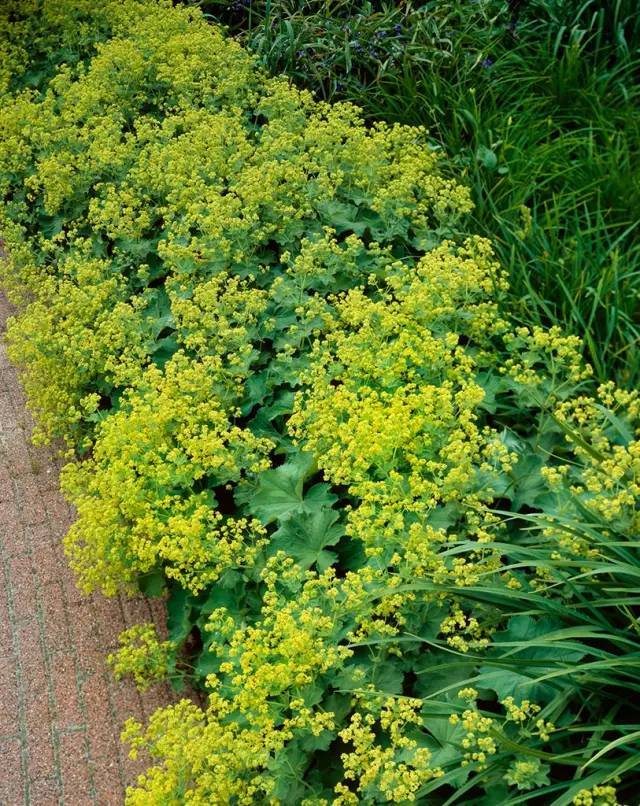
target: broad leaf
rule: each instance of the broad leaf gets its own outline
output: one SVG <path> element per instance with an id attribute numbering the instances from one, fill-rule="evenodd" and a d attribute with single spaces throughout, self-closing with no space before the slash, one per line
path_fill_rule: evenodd
<path id="1" fill-rule="evenodd" d="M 498 666 L 489 661 L 481 666 L 475 688 L 488 688 L 495 692 L 500 700 L 512 695 L 517 701 L 528 699 L 542 703 L 550 701 L 563 681 L 553 680 L 536 682 L 536 679 L 548 673 L 568 667 L 575 667 L 587 652 L 575 648 L 575 642 L 569 647 L 564 646 L 562 640 L 553 640 L 553 634 L 563 627 L 560 623 L 546 618 L 538 619 L 523 615 L 511 617 L 506 630 L 494 635 L 494 648 L 490 653 L 501 660 Z M 500 644 L 506 645 L 501 649 Z"/>
<path id="2" fill-rule="evenodd" d="M 141 592 L 144 596 L 151 597 L 156 597 L 161 596 L 164 592 L 166 579 L 162 570 L 157 570 L 141 575 L 138 580 L 138 584 Z"/>
<path id="3" fill-rule="evenodd" d="M 510 496 L 515 511 L 519 510 L 524 506 L 535 507 L 540 497 L 548 492 L 548 487 L 540 473 L 541 468 L 545 465 L 544 458 L 534 454 L 529 454 L 521 456 L 511 473 L 512 485 Z"/>
<path id="4" fill-rule="evenodd" d="M 183 588 L 176 586 L 171 589 L 170 597 L 167 602 L 167 625 L 170 639 L 179 644 L 183 642 L 191 632 L 193 625 L 193 620 L 192 615 L 195 602 L 194 596 Z"/>
<path id="5" fill-rule="evenodd" d="M 324 507 L 315 511 L 296 513 L 284 521 L 280 527 L 273 535 L 271 546 L 274 552 L 278 550 L 284 550 L 289 556 L 293 557 L 302 568 L 307 569 L 315 564 L 321 572 L 325 570 L 336 560 L 336 554 L 325 549 L 329 546 L 334 546 L 344 534 L 344 527 L 338 522 L 339 514 L 333 510 Z"/>
<path id="6" fill-rule="evenodd" d="M 338 499 L 329 492 L 329 485 L 322 483 L 315 484 L 304 496 L 303 490 L 305 481 L 315 472 L 315 462 L 310 454 L 300 452 L 289 461 L 275 469 L 265 471 L 259 474 L 255 485 L 247 485 L 236 493 L 236 501 L 240 504 L 245 504 L 249 512 L 255 516 L 265 525 L 278 521 L 283 521 L 295 514 L 316 512 L 321 507 L 329 507 Z"/>

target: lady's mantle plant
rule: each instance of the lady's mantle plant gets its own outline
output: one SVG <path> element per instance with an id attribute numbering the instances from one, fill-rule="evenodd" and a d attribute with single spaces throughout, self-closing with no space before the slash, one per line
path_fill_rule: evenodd
<path id="1" fill-rule="evenodd" d="M 127 794 L 129 804 L 465 802 L 506 803 L 528 791 L 545 799 L 565 781 L 562 803 L 617 802 L 613 780 L 624 742 L 582 776 L 574 733 L 586 719 L 579 688 L 536 680 L 559 660 L 551 653 L 522 659 L 520 679 L 501 675 L 514 641 L 546 641 L 572 610 L 517 615 L 508 597 L 556 602 L 556 558 L 587 565 L 604 557 L 604 550 L 562 524 L 590 513 L 608 534 L 637 534 L 638 398 L 609 386 L 593 393 L 575 341 L 558 332 L 514 328 L 499 306 L 507 284 L 485 240 L 458 238 L 456 224 L 470 209 L 468 192 L 442 175 L 421 129 L 364 125 L 354 106 L 323 104 L 258 70 L 248 55 L 193 11 L 153 0 L 40 2 L 4 5 L 0 162 L 1 228 L 11 255 L 2 280 L 22 309 L 9 328 L 10 355 L 22 368 L 40 439 L 63 438 L 69 451 L 62 486 L 79 513 L 65 544 L 82 589 L 169 592 L 169 641 L 158 640 L 146 624 L 127 633 L 112 661 L 117 674 L 132 673 L 140 684 L 163 675 L 188 677 L 209 695 L 205 709 L 185 700 L 124 731 L 135 752 L 149 750 L 153 766 Z M 527 544 L 526 519 L 543 513 L 547 559 L 513 560 Z M 585 639 L 561 659 L 586 662 L 596 649 Z M 492 596 L 477 593 L 489 580 Z"/>

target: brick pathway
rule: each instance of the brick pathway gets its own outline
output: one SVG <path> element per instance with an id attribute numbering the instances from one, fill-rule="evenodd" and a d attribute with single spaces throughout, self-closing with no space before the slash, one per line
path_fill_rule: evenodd
<path id="1" fill-rule="evenodd" d="M 114 683 L 104 661 L 106 653 L 115 647 L 118 633 L 135 622 L 164 619 L 162 603 L 140 599 L 108 600 L 100 596 L 84 597 L 77 592 L 60 543 L 72 515 L 58 491 L 58 466 L 50 451 L 32 448 L 29 441 L 30 422 L 15 371 L 7 362 L 4 346 L 0 343 L 0 802 L 1 806 L 102 805 L 121 804 L 125 785 L 133 781 L 141 766 L 130 761 L 119 741 L 120 726 L 129 715 L 143 718 L 171 697 L 166 688 L 139 695 L 132 685 Z M 11 310 L 0 296 L 0 334 Z"/>

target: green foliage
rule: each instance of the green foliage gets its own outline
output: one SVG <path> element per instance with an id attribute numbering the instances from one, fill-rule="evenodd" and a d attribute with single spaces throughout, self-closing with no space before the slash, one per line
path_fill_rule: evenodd
<path id="1" fill-rule="evenodd" d="M 284 522 L 295 516 L 313 515 L 325 507 L 330 507 L 337 499 L 328 492 L 329 488 L 327 484 L 316 484 L 303 493 L 304 482 L 315 472 L 313 459 L 309 454 L 297 453 L 292 460 L 272 470 L 265 471 L 257 477 L 255 485 L 243 487 L 236 496 L 236 501 L 240 504 L 245 504 L 248 510 L 267 526 L 275 521 Z"/>
<path id="2" fill-rule="evenodd" d="M 524 324 L 559 325 L 583 338 L 585 353 L 601 381 L 613 377 L 632 388 L 640 376 L 637 354 L 640 289 L 639 187 L 640 126 L 638 83 L 640 28 L 634 0 L 526 1 L 515 14 L 504 0 L 485 0 L 475 3 L 434 0 L 398 4 L 346 0 L 327 3 L 304 3 L 293 0 L 253 0 L 247 3 L 203 2 L 212 17 L 224 22 L 272 72 L 283 72 L 324 99 L 348 99 L 360 105 L 366 118 L 425 125 L 435 146 L 451 159 L 451 170 L 469 184 L 476 208 L 469 229 L 492 239 L 499 259 L 511 276 L 510 307 Z"/>
<path id="3" fill-rule="evenodd" d="M 207 694 L 204 708 L 188 700 L 157 711 L 146 726 L 130 721 L 124 733 L 134 752 L 149 751 L 152 766 L 127 793 L 127 803 L 345 804 L 399 802 L 493 804 L 627 802 L 637 788 L 640 714 L 622 695 L 636 689 L 640 398 L 607 382 L 596 389 L 580 357 L 581 341 L 556 328 L 522 327 L 505 313 L 509 287 L 487 239 L 464 236 L 471 207 L 467 191 L 445 175 L 421 128 L 366 123 L 351 104 L 326 104 L 258 70 L 253 58 L 192 10 L 150 0 L 104 3 L 85 32 L 89 39 L 64 66 L 56 49 L 72 35 L 53 27 L 47 40 L 40 23 L 54 8 L 47 0 L 26 18 L 19 3 L 6 6 L 22 42 L 33 24 L 49 65 L 28 91 L 17 78 L 30 54 L 13 54 L 0 113 L 0 217 L 11 259 L 2 279 L 22 306 L 8 333 L 12 356 L 22 367 L 42 438 L 62 437 L 80 455 L 64 468 L 63 487 L 79 514 L 67 537 L 67 552 L 85 590 L 169 592 L 167 641 L 142 624 L 127 634 L 112 661 L 117 674 L 132 674 L 141 685 L 166 675 L 179 687 L 186 679 Z M 482 170 L 499 172 L 501 158 L 487 145 L 477 152 Z M 66 0 L 65 15 L 86 14 L 83 1 Z"/>
<path id="4" fill-rule="evenodd" d="M 271 547 L 275 552 L 285 551 L 292 557 L 301 568 L 308 569 L 315 565 L 321 573 L 331 566 L 337 559 L 335 552 L 327 551 L 327 547 L 335 545 L 345 533 L 343 527 L 338 523 L 339 515 L 326 507 L 317 509 L 310 513 L 300 513 L 287 518 L 272 537 Z"/>

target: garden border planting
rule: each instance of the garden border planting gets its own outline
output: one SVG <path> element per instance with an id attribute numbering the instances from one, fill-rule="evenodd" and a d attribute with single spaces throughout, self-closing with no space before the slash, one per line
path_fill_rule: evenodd
<path id="1" fill-rule="evenodd" d="M 20 367 L 39 441 L 64 441 L 63 492 L 78 512 L 64 545 L 81 590 L 168 596 L 168 637 L 143 622 L 125 630 L 109 660 L 116 676 L 131 675 L 142 689 L 162 680 L 199 687 L 207 696 L 204 707 L 188 699 L 157 710 L 146 723 L 131 718 L 122 733 L 133 754 L 147 753 L 148 770 L 127 793 L 127 804 L 233 804 L 478 803 L 619 804 L 637 788 L 640 734 L 637 597 L 640 472 L 640 398 L 610 382 L 595 384 L 579 339 L 552 328 L 518 326 L 508 308 L 508 280 L 486 239 L 465 232 L 472 207 L 468 190 L 446 175 L 422 128 L 366 122 L 349 103 L 326 104 L 259 69 L 253 57 L 192 9 L 156 0 L 32 2 L 2 6 L 3 104 L 0 113 L 0 227 L 11 257 L 0 279 L 21 310 L 7 329 L 10 358 Z"/>

